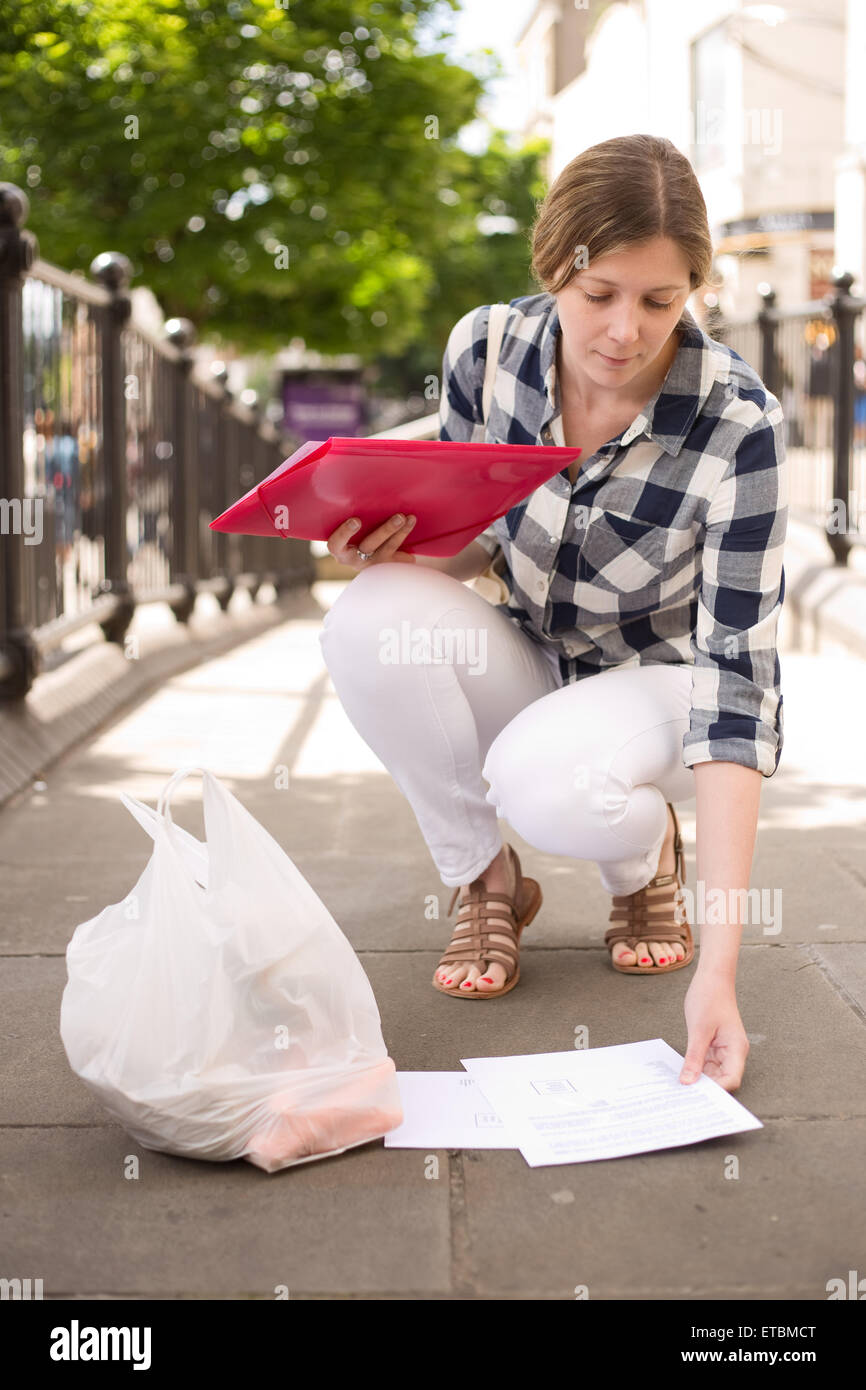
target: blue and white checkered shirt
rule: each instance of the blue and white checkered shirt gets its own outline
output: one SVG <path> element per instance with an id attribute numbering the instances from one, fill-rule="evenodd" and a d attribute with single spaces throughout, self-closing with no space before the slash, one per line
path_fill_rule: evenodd
<path id="1" fill-rule="evenodd" d="M 565 467 L 476 538 L 492 556 L 503 553 L 508 615 L 558 663 L 563 685 L 609 668 L 664 663 L 693 665 L 690 726 L 683 740 L 683 766 L 714 760 L 735 762 L 773 776 L 783 746 L 783 716 L 776 634 L 785 587 L 783 552 L 789 511 L 782 406 L 738 353 L 708 337 L 685 308 L 678 322 L 681 345 L 661 387 L 626 429 L 586 459 L 574 486 Z M 440 439 L 564 446 L 554 358 L 560 325 L 555 298 L 545 292 L 511 300 L 487 427 L 481 421 L 489 305 L 469 310 L 452 328 L 443 357 Z"/>

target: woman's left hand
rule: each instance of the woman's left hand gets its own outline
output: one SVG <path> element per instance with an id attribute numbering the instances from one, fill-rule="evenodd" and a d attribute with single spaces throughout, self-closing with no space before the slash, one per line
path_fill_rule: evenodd
<path id="1" fill-rule="evenodd" d="M 702 976 L 698 967 L 683 1002 L 688 1032 L 688 1047 L 679 1080 L 685 1084 L 696 1081 L 703 1072 L 729 1092 L 737 1089 L 741 1082 L 750 1045 L 738 1010 L 733 982 L 708 976 Z"/>

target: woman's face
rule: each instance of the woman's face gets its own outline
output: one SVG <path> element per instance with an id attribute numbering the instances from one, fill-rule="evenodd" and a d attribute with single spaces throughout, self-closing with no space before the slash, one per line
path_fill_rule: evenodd
<path id="1" fill-rule="evenodd" d="M 624 387 L 630 396 L 651 380 L 653 361 L 661 365 L 663 352 L 691 292 L 689 263 L 679 246 L 668 238 L 658 237 L 641 245 L 600 257 L 578 271 L 556 298 L 562 332 L 562 350 L 565 368 L 581 390 L 591 386 L 614 391 Z"/>

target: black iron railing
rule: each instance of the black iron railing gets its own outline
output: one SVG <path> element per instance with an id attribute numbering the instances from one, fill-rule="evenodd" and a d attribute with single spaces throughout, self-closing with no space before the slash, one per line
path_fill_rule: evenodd
<path id="1" fill-rule="evenodd" d="M 823 530 L 836 563 L 845 566 L 852 546 L 866 544 L 866 320 L 863 313 L 866 301 L 849 295 L 854 276 L 841 270 L 833 275 L 834 292 L 823 299 L 783 309 L 776 306 L 774 290 L 766 285 L 761 288 L 761 307 L 754 318 L 735 321 L 716 318 L 710 331 L 747 361 L 781 403 L 785 420 L 786 452 L 790 484 L 789 515 Z"/>
<path id="2" fill-rule="evenodd" d="M 115 251 L 98 256 L 91 265 L 92 281 L 39 260 L 36 238 L 25 228 L 29 200 L 15 185 L 0 184 L 0 689 L 0 698 L 22 698 L 43 666 L 45 654 L 87 623 L 97 623 L 108 641 L 122 642 L 137 605 L 162 600 L 185 623 L 200 592 L 211 590 L 224 610 L 237 587 L 256 593 L 262 582 L 272 582 L 279 593 L 312 582 L 315 566 L 308 541 L 213 533 L 207 524 L 293 451 L 272 424 L 227 392 L 225 370 L 205 381 L 194 374 L 191 350 L 196 331 L 188 320 L 170 320 L 163 339 L 131 321 L 130 261 Z"/>

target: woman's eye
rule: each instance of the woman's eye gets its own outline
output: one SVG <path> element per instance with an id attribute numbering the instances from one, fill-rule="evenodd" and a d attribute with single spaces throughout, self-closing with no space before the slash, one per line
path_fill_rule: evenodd
<path id="1" fill-rule="evenodd" d="M 661 303 L 647 299 L 648 306 L 655 309 L 669 309 L 675 301 L 673 300 L 666 303 Z M 589 295 L 586 291 L 582 291 L 586 300 L 591 303 L 599 303 L 604 301 L 610 297 L 607 295 L 597 296 Z"/>

